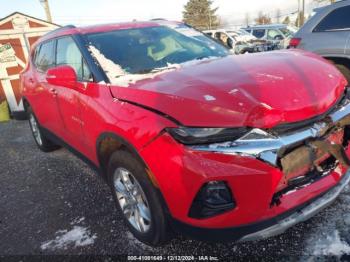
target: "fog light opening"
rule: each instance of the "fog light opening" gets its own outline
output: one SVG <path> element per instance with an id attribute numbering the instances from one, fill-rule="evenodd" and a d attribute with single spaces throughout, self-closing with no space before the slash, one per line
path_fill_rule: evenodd
<path id="1" fill-rule="evenodd" d="M 197 194 L 194 200 L 189 213 L 190 217 L 199 219 L 206 218 L 218 215 L 226 212 L 235 208 L 236 205 L 232 195 L 232 193 L 226 182 L 222 181 L 212 181 L 203 185 Z"/>

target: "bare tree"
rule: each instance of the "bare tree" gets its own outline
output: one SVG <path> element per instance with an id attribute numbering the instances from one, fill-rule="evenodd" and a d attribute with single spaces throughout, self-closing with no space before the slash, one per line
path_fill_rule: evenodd
<path id="1" fill-rule="evenodd" d="M 256 23 L 259 24 L 270 24 L 271 22 L 271 18 L 266 14 L 264 14 L 261 10 L 258 14 L 258 16 L 255 20 Z"/>
<path id="2" fill-rule="evenodd" d="M 295 22 L 295 26 L 297 27 L 301 27 L 306 19 L 305 15 L 303 18 L 303 12 L 301 12 L 303 11 L 299 12 Z"/>
<path id="3" fill-rule="evenodd" d="M 286 16 L 282 23 L 285 24 L 289 25 L 291 23 L 290 18 L 289 16 Z"/>
<path id="4" fill-rule="evenodd" d="M 336 0 L 314 0 L 315 2 L 322 3 L 328 3 L 332 4 L 336 2 Z"/>

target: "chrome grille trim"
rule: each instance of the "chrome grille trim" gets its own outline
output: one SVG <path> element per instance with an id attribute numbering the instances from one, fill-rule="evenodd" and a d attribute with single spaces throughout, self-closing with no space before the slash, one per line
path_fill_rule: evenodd
<path id="1" fill-rule="evenodd" d="M 288 133 L 280 135 L 274 135 L 260 129 L 254 129 L 246 135 L 234 141 L 207 145 L 201 145 L 191 146 L 190 148 L 197 151 L 213 152 L 218 153 L 232 155 L 240 155 L 252 157 L 262 160 L 272 165 L 277 167 L 278 158 L 283 155 L 286 149 L 292 146 L 312 138 L 320 137 L 328 130 L 346 117 L 350 115 L 350 100 L 345 98 L 338 107 L 321 121 L 314 124 L 311 127 Z M 249 139 L 249 136 L 260 136 L 265 136 L 261 139 Z"/>

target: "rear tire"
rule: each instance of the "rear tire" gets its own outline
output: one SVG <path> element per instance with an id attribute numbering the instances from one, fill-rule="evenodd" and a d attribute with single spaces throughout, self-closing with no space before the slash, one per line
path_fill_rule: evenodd
<path id="1" fill-rule="evenodd" d="M 51 141 L 44 135 L 41 127 L 34 113 L 30 107 L 27 108 L 27 113 L 29 121 L 29 123 L 34 139 L 39 149 L 44 152 L 50 152 L 58 149 L 61 147 L 55 144 Z"/>
<path id="2" fill-rule="evenodd" d="M 108 175 L 108 182 L 112 191 L 113 196 L 118 209 L 121 213 L 128 228 L 137 239 L 146 244 L 153 246 L 158 246 L 167 243 L 172 235 L 165 212 L 160 200 L 159 194 L 148 177 L 144 164 L 127 151 L 121 150 L 113 153 L 110 159 L 107 171 Z M 140 221 L 139 227 L 135 221 Z"/>

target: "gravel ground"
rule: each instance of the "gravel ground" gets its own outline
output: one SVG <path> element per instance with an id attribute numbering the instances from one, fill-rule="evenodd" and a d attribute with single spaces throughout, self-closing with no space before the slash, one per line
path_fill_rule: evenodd
<path id="1" fill-rule="evenodd" d="M 186 239 L 180 235 L 164 247 L 151 248 L 134 239 L 123 224 L 120 214 L 117 213 L 108 188 L 102 179 L 84 163 L 65 149 L 61 149 L 52 153 L 43 153 L 37 149 L 26 121 L 13 121 L 0 124 L 0 256 L 25 255 L 105 255 L 109 256 L 122 255 L 138 255 L 211 256 L 219 259 L 248 257 L 253 258 L 298 260 L 311 259 L 315 256 L 333 255 L 338 259 L 349 259 L 346 254 L 350 254 L 350 188 L 346 189 L 334 204 L 307 222 L 295 226 L 282 235 L 266 240 L 240 244 L 231 243 L 213 244 Z"/>

